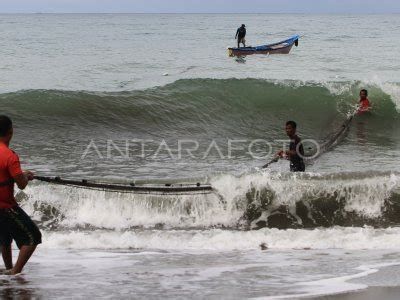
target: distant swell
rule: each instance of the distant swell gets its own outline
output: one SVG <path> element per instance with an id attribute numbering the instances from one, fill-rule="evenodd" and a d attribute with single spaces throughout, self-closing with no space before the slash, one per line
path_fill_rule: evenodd
<path id="1" fill-rule="evenodd" d="M 261 136 L 267 133 L 274 135 L 283 120 L 290 118 L 299 121 L 302 126 L 302 132 L 308 135 L 323 134 L 317 130 L 324 126 L 335 126 L 345 117 L 346 113 L 353 110 L 358 98 L 358 92 L 361 87 L 370 88 L 370 96 L 374 101 L 376 117 L 393 123 L 398 117 L 396 110 L 396 93 L 399 86 L 386 84 L 382 88 L 374 85 L 366 86 L 358 82 L 307 83 L 295 81 L 271 81 L 252 79 L 192 79 L 179 81 L 165 86 L 140 91 L 118 92 L 96 92 L 45 90 L 30 90 L 0 95 L 0 100 L 5 111 L 15 119 L 17 124 L 23 124 L 33 130 L 58 130 L 75 135 L 91 133 L 93 135 L 100 129 L 109 135 L 124 132 L 129 132 L 138 136 L 168 137 L 172 135 L 189 136 L 207 135 L 212 137 L 231 136 Z"/>

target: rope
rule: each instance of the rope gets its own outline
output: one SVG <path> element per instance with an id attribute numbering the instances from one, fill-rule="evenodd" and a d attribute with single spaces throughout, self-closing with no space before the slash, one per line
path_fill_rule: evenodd
<path id="1" fill-rule="evenodd" d="M 59 177 L 53 177 L 35 176 L 34 179 L 44 182 L 61 185 L 96 190 L 100 190 L 112 192 L 146 194 L 171 195 L 194 194 L 204 194 L 213 193 L 214 189 L 210 185 L 197 183 L 195 184 L 186 184 L 142 185 L 135 185 L 134 183 L 126 184 L 113 184 L 101 182 L 96 182 L 84 180 L 72 180 L 62 179 Z"/>

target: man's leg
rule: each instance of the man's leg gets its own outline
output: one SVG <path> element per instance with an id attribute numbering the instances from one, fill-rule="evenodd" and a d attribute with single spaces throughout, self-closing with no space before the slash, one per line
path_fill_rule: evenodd
<path id="1" fill-rule="evenodd" d="M 17 261 L 16 262 L 10 273 L 13 275 L 20 273 L 37 247 L 37 245 L 41 243 L 41 234 L 39 229 L 28 215 L 19 207 L 15 207 L 7 211 L 8 221 L 10 227 L 9 230 L 18 247 L 20 250 Z"/>
<path id="2" fill-rule="evenodd" d="M 8 270 L 13 268 L 12 259 L 12 251 L 11 244 L 9 245 L 3 246 L 1 247 L 2 255 L 5 267 Z"/>
<path id="3" fill-rule="evenodd" d="M 31 245 L 27 246 L 22 246 L 20 249 L 19 255 L 16 263 L 14 267 L 11 272 L 12 275 L 14 275 L 22 272 L 23 268 L 28 261 L 31 256 L 34 252 L 37 246 L 38 245 Z"/>
<path id="4" fill-rule="evenodd" d="M 5 267 L 8 270 L 12 269 L 13 265 L 12 260 L 12 246 L 11 248 L 12 242 L 12 237 L 8 229 L 8 227 L 1 215 L 0 218 L 0 245 L 3 259 Z"/>

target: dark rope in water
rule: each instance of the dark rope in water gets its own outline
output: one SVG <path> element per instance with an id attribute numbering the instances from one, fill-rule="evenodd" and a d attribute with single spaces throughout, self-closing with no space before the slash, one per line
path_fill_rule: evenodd
<path id="1" fill-rule="evenodd" d="M 354 117 L 354 114 L 353 114 L 345 120 L 338 131 L 326 141 L 320 144 L 320 150 L 317 154 L 313 159 L 316 159 L 323 154 L 329 151 L 333 148 L 344 138 L 348 131 L 350 127 L 352 121 Z"/>

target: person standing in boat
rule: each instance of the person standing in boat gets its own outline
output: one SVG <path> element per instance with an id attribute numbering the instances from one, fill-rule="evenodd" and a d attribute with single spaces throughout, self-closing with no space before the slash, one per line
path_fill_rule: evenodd
<path id="1" fill-rule="evenodd" d="M 241 27 L 238 28 L 235 37 L 235 39 L 237 39 L 238 48 L 240 48 L 240 44 L 242 43 L 244 47 L 246 47 L 245 42 L 246 31 L 245 24 L 242 24 Z"/>

